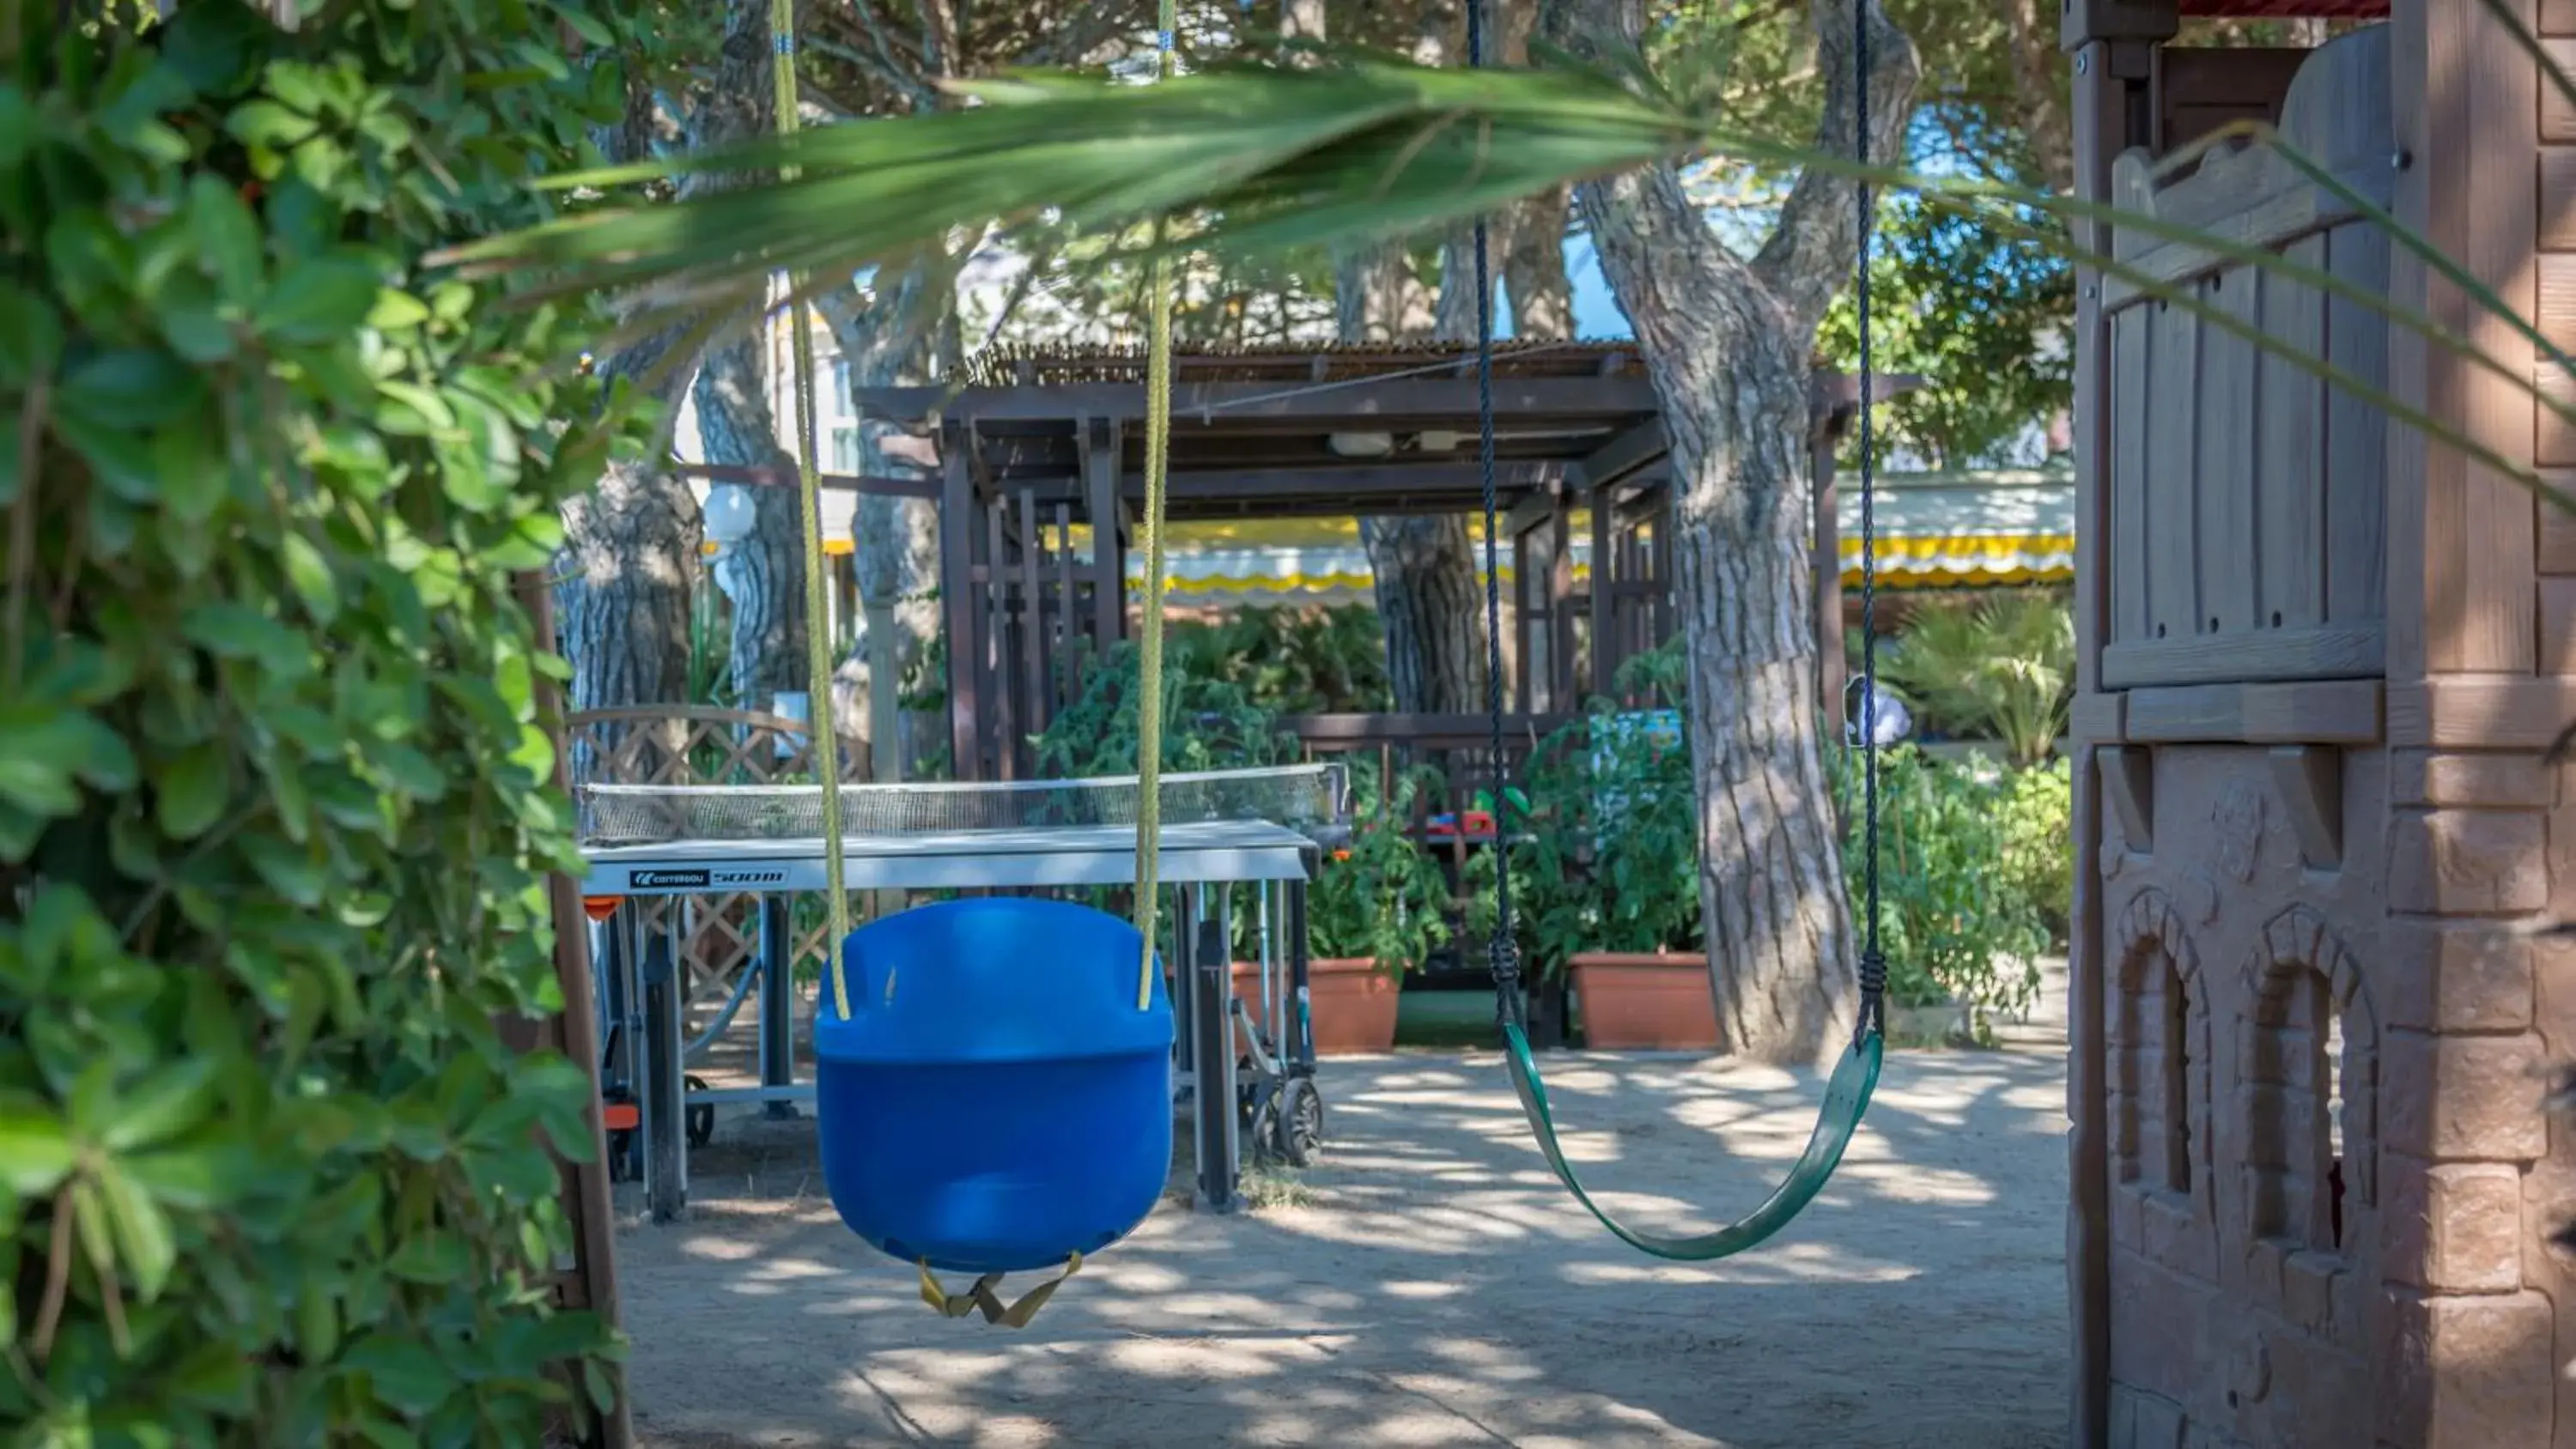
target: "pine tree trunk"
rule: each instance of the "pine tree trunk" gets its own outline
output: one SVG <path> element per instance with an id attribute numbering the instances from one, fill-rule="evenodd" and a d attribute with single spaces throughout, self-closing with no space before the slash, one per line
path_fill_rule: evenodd
<path id="1" fill-rule="evenodd" d="M 1750 262 L 1727 250 L 1686 197 L 1674 168 L 1663 165 L 1584 185 L 1578 191 L 1605 274 L 1634 329 L 1662 405 L 1677 493 L 1674 587 L 1689 659 L 1689 732 L 1698 786 L 1704 923 L 1724 1040 L 1733 1052 L 1772 1063 L 1829 1060 L 1846 1046 L 1856 1017 L 1858 945 L 1840 862 L 1840 831 L 1825 772 L 1814 658 L 1812 481 L 1806 471 L 1810 358 L 1816 326 L 1857 260 L 1858 199 L 1849 185 L 1814 171 L 1798 178 L 1771 237 Z M 1873 5 L 1872 156 L 1894 156 L 1909 111 L 1916 67 L 1910 44 Z M 1820 148 L 1852 153 L 1850 13 L 1838 0 L 1817 0 L 1812 13 L 1828 88 Z M 1643 20 L 1637 0 L 1589 0 L 1590 21 L 1633 38 Z"/>
<path id="2" fill-rule="evenodd" d="M 694 374 L 695 359 L 671 354 L 680 331 L 669 329 L 631 344 L 600 363 L 603 376 L 626 377 L 659 405 L 666 428 L 638 460 L 611 464 L 595 492 L 566 502 L 557 605 L 564 652 L 573 668 L 568 707 L 574 710 L 688 703 L 689 605 L 702 529 L 698 503 L 685 483 L 660 468 L 677 399 Z M 719 64 L 710 84 L 694 96 L 685 128 L 695 142 L 749 134 L 770 114 L 766 7 L 755 0 L 729 0 Z M 635 161 L 650 153 L 661 124 L 653 90 L 646 78 L 630 72 L 621 122 L 596 134 L 612 162 Z M 576 779 L 591 762 L 575 758 Z"/>
<path id="3" fill-rule="evenodd" d="M 940 631 L 940 604 L 931 594 L 939 582 L 938 511 L 927 501 L 862 495 L 854 518 L 853 563 L 862 611 L 857 649 L 834 670 L 834 708 L 839 718 L 871 721 L 871 734 L 890 717 L 885 708 Z M 825 294 L 818 307 L 846 364 L 853 388 L 914 384 L 932 381 L 943 338 L 953 325 L 955 263 L 943 257 L 882 278 L 872 304 L 855 292 Z M 914 765 L 945 744 L 944 721 L 916 715 L 901 720 L 901 740 L 880 747 L 897 753 L 882 759 L 903 778 L 911 778 Z M 860 468 L 867 475 L 900 476 L 917 471 L 915 465 L 889 454 L 885 444 L 902 425 L 860 410 Z"/>
<path id="4" fill-rule="evenodd" d="M 1501 261 L 1504 287 L 1516 337 L 1529 340 L 1573 338 L 1575 331 L 1571 283 L 1565 260 L 1565 244 L 1573 197 L 1569 188 L 1559 188 L 1526 201 L 1515 216 L 1509 246 Z"/>
<path id="5" fill-rule="evenodd" d="M 809 674 L 801 508 L 795 488 L 757 485 L 747 489 L 756 509 L 752 531 L 717 555 L 711 571 L 733 605 L 729 660 L 731 681 L 739 708 L 770 711 L 780 691 L 805 691 Z M 706 461 L 717 465 L 764 468 L 794 477 L 799 461 L 780 444 L 769 401 L 767 349 L 761 336 L 752 333 L 710 351 L 692 390 Z M 847 722 L 838 725 L 842 733 L 853 733 Z"/>

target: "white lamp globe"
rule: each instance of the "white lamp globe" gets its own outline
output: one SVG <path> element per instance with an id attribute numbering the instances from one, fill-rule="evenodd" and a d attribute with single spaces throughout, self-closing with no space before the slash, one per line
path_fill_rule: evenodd
<path id="1" fill-rule="evenodd" d="M 702 520 L 705 537 L 720 547 L 730 545 L 748 536 L 756 522 L 756 506 L 748 488 L 737 484 L 719 483 L 711 488 L 702 509 Z"/>

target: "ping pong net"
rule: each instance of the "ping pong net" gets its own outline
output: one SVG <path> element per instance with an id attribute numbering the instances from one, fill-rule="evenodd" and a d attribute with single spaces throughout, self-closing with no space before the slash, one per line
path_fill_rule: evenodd
<path id="1" fill-rule="evenodd" d="M 852 783 L 839 789 L 843 838 L 1053 828 L 1134 826 L 1144 797 L 1138 777 L 1132 776 L 999 782 Z M 580 838 L 585 846 L 636 846 L 673 842 L 818 839 L 824 836 L 821 787 L 816 784 L 707 785 L 591 784 L 575 787 Z M 1166 774 L 1160 777 L 1160 825 L 1260 821 L 1313 834 L 1331 831 L 1346 819 L 1346 770 L 1339 764 L 1306 765 Z"/>

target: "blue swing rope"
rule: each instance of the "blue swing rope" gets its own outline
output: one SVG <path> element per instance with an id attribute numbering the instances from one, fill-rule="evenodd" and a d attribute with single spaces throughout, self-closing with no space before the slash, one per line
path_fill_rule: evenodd
<path id="1" fill-rule="evenodd" d="M 1808 1145 L 1787 1176 L 1754 1212 L 1713 1232 L 1684 1236 L 1659 1236 L 1628 1227 L 1595 1203 L 1561 1150 L 1543 1080 L 1528 1042 L 1510 897 L 1508 771 L 1504 756 L 1495 425 L 1491 390 L 1493 326 L 1486 223 L 1475 223 L 1474 250 L 1478 327 L 1479 447 L 1484 515 L 1491 766 L 1496 813 L 1496 927 L 1488 950 L 1507 1067 L 1538 1147 L 1561 1182 L 1604 1228 L 1642 1252 L 1674 1261 L 1709 1261 L 1751 1249 L 1786 1227 L 1829 1182 L 1867 1109 L 1883 1059 L 1883 1000 L 1886 976 L 1879 931 L 1878 752 L 1875 717 L 1873 458 L 1871 444 L 1872 367 L 1868 275 L 1874 199 L 1865 184 L 1859 191 L 1858 302 L 1863 582 L 1865 913 L 1864 942 L 1857 974 L 1862 1001 L 1852 1042 L 1835 1068 Z M 1853 0 L 1856 153 L 1868 161 L 1869 0 Z M 1467 34 L 1470 65 L 1484 65 L 1483 0 L 1467 0 Z"/>

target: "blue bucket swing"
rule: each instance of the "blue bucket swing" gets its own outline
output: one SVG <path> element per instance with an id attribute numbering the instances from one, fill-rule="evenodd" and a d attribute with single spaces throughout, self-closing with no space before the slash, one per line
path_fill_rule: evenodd
<path id="1" fill-rule="evenodd" d="M 947 902 L 901 911 L 850 932 L 816 1017 L 817 1107 L 824 1178 L 842 1222 L 876 1249 L 920 1268 L 925 1300 L 951 1318 L 980 1308 L 989 1321 L 1021 1327 L 1084 1259 L 1122 1238 L 1152 1210 L 1164 1187 L 1172 1149 L 1171 1066 L 1175 1022 L 1159 969 L 1148 972 L 1146 1008 L 1138 1010 L 1135 979 L 1144 937 L 1130 922 L 1086 906 L 1053 900 L 1005 897 Z M 1062 1274 L 1008 1307 L 994 1293 L 1001 1275 L 1062 1266 Z M 941 1290 L 935 1272 L 977 1274 L 964 1294 Z"/>
<path id="2" fill-rule="evenodd" d="M 1153 939 L 1158 898 L 1163 532 L 1168 451 L 1172 296 L 1163 264 L 1154 267 L 1144 523 L 1149 580 L 1140 638 L 1137 871 L 1133 922 L 1077 903 L 1027 898 L 974 898 L 904 910 L 851 930 L 845 893 L 836 741 L 828 690 L 811 693 L 822 812 L 831 952 L 815 1024 L 818 1135 L 827 1190 L 845 1226 L 880 1251 L 917 1266 L 923 1300 L 950 1319 L 979 1311 L 989 1323 L 1023 1328 L 1086 1258 L 1131 1233 L 1160 1199 L 1171 1160 L 1174 1017 Z M 799 291 L 791 309 L 807 617 L 826 617 L 809 305 Z M 792 0 L 772 0 L 778 130 L 798 128 Z M 1011 1303 L 997 1293 L 1004 1275 L 1061 1266 L 1061 1272 Z M 811 677 L 828 680 L 832 664 L 826 630 L 809 630 Z M 1174 0 L 1162 0 L 1161 74 L 1171 74 Z M 976 1274 L 962 1293 L 943 1289 L 938 1272 Z"/>

